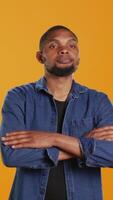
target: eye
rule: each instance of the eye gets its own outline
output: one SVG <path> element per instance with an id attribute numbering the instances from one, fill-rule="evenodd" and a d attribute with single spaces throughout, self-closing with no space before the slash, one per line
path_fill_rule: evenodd
<path id="1" fill-rule="evenodd" d="M 76 48 L 76 45 L 74 44 L 70 44 L 70 47 L 74 49 Z"/>
<path id="2" fill-rule="evenodd" d="M 50 44 L 49 47 L 51 49 L 53 49 L 57 47 L 57 44 Z"/>

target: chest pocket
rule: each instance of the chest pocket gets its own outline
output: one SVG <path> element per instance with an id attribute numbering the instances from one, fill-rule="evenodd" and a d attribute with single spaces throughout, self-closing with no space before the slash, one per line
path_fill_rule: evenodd
<path id="1" fill-rule="evenodd" d="M 73 136 L 74 136 L 74 135 L 79 137 L 84 135 L 94 129 L 95 126 L 95 122 L 94 118 L 90 117 L 85 117 L 87 118 L 83 118 L 79 120 L 78 119 L 74 119 L 71 121 L 72 125 L 72 132 L 71 132 Z"/>

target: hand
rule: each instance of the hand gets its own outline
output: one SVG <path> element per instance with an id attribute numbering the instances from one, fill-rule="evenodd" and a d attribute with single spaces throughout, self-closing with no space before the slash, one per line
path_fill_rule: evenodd
<path id="1" fill-rule="evenodd" d="M 75 158 L 75 155 L 74 155 L 70 153 L 65 152 L 60 150 L 58 158 L 59 161 L 63 160 L 67 160 L 70 159 Z"/>
<path id="2" fill-rule="evenodd" d="M 79 139 L 75 137 L 65 135 L 58 133 L 54 133 L 39 131 L 19 131 L 17 132 L 7 133 L 5 137 L 1 137 L 2 142 L 3 140 L 4 145 L 9 146 L 16 149 L 21 148 L 46 148 L 54 146 L 58 148 L 63 151 L 63 152 L 59 154 L 59 158 L 57 159 L 62 160 L 71 158 L 74 156 L 81 158 L 82 156 L 82 155 L 79 143 Z"/>
<path id="3" fill-rule="evenodd" d="M 35 131 L 19 131 L 17 132 L 7 133 L 5 137 L 1 137 L 1 139 L 6 146 L 12 146 L 12 148 L 43 148 L 52 147 L 54 142 L 54 136 L 55 134 L 47 132 Z"/>
<path id="4" fill-rule="evenodd" d="M 93 130 L 87 134 L 86 135 L 87 138 L 93 138 L 99 140 L 113 141 L 113 126 L 104 126 L 106 127 L 98 128 Z"/>

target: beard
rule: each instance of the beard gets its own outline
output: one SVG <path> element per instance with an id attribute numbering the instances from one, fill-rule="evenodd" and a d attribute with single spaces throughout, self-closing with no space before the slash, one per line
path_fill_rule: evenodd
<path id="1" fill-rule="evenodd" d="M 54 66 L 50 68 L 51 67 L 46 66 L 46 70 L 50 73 L 56 76 L 63 77 L 71 75 L 72 73 L 76 71 L 76 67 L 73 65 L 63 68 L 57 67 L 55 64 Z"/>

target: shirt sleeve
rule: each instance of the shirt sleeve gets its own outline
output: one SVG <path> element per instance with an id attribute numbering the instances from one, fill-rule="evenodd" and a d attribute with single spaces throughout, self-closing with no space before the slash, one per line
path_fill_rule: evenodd
<path id="1" fill-rule="evenodd" d="M 98 140 L 96 139 L 91 138 L 87 138 L 84 136 L 79 138 L 80 140 L 81 148 L 83 155 L 83 159 L 78 159 L 78 163 L 79 167 L 87 167 L 85 166 L 92 167 L 113 167 L 113 141 Z M 102 127 L 110 125 L 113 125 L 113 107 L 110 101 L 107 96 L 108 95 L 102 94 L 99 98 L 99 100 L 98 100 L 100 103 L 97 102 L 96 114 L 97 122 L 96 128 Z"/>
<path id="2" fill-rule="evenodd" d="M 1 149 L 3 161 L 6 166 L 11 167 L 24 167 L 36 169 L 39 168 L 44 169 L 52 167 L 57 165 L 58 161 L 58 157 L 59 151 L 57 148 L 53 147 L 45 149 L 32 148 L 28 148 L 14 149 L 9 146 L 5 146 L 2 141 L 1 144 Z M 0 136 L 5 136 L 7 132 L 8 133 L 16 131 L 26 131 L 25 118 L 25 98 L 23 94 L 18 92 L 14 89 L 10 91 L 9 91 L 5 99 L 2 110 L 2 122 L 0 128 Z"/>

